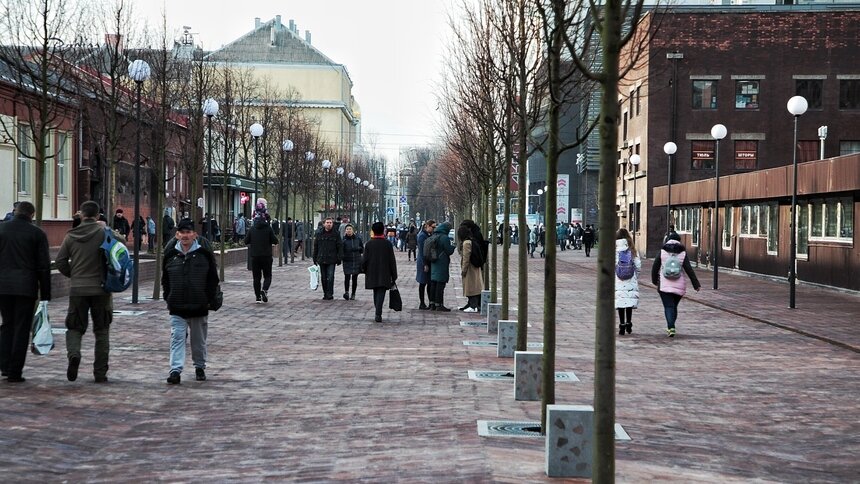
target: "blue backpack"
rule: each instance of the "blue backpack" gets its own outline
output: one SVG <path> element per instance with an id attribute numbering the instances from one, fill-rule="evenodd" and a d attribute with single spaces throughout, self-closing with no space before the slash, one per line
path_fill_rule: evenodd
<path id="1" fill-rule="evenodd" d="M 617 277 L 621 280 L 628 280 L 632 278 L 635 272 L 635 267 L 631 250 L 627 249 L 619 253 L 618 260 L 615 271 Z"/>
<path id="2" fill-rule="evenodd" d="M 125 244 L 115 238 L 113 231 L 110 228 L 104 227 L 104 240 L 100 247 L 104 251 L 104 255 L 106 260 L 106 271 L 104 281 L 102 286 L 105 292 L 122 292 L 130 286 L 134 275 L 134 263 Z"/>

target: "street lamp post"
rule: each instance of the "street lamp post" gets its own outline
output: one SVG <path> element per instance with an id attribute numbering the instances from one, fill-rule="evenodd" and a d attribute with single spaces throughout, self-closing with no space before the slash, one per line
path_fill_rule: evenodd
<path id="1" fill-rule="evenodd" d="M 258 140 L 264 134 L 264 129 L 262 125 L 258 123 L 254 123 L 250 126 L 249 130 L 254 140 L 254 151 L 255 155 L 254 166 L 254 201 L 253 206 L 256 211 L 257 198 L 259 198 L 258 189 Z"/>
<path id="2" fill-rule="evenodd" d="M 212 173 L 212 117 L 218 114 L 219 106 L 216 100 L 209 98 L 203 102 L 203 113 L 207 118 L 207 164 L 208 168 L 206 199 L 206 211 L 211 219 L 206 221 L 207 225 L 207 231 L 206 236 L 209 241 L 212 242 L 213 229 L 211 221 L 212 211 L 211 205 Z"/>
<path id="3" fill-rule="evenodd" d="M 286 175 L 282 185 L 285 198 L 285 214 L 286 216 L 283 223 L 288 224 L 287 220 L 289 217 L 289 155 L 294 148 L 294 144 L 291 140 L 287 139 L 282 142 L 282 151 L 286 159 L 282 172 Z M 291 258 L 293 253 L 292 248 L 292 239 L 295 228 L 295 221 L 293 221 L 293 227 L 286 226 L 286 228 L 291 235 L 290 240 L 284 240 L 283 237 L 285 230 L 282 229 L 278 235 L 281 239 L 281 252 L 287 254 L 286 259 L 287 263 L 291 262 Z M 290 244 L 286 253 L 283 249 L 288 247 L 284 244 Z"/>
<path id="4" fill-rule="evenodd" d="M 355 196 L 355 192 L 353 192 L 352 203 L 352 209 L 355 213 L 354 219 L 358 224 L 358 217 L 357 210 L 355 204 L 356 197 Z M 350 182 L 352 182 L 355 178 L 355 174 L 354 172 L 350 172 L 346 175 Z M 348 182 L 347 185 L 348 187 Z"/>
<path id="5" fill-rule="evenodd" d="M 150 66 L 144 60 L 135 60 L 128 66 L 128 73 L 136 85 L 136 114 L 138 125 L 136 136 L 135 170 L 134 187 L 135 194 L 134 207 L 134 218 L 132 226 L 134 227 L 134 247 L 133 252 L 134 264 L 136 269 L 133 274 L 132 304 L 138 304 L 139 257 L 141 230 L 141 225 L 138 221 L 140 218 L 140 176 L 141 154 L 141 93 L 142 83 L 150 77 L 151 71 Z"/>
<path id="6" fill-rule="evenodd" d="M 341 205 L 340 196 L 340 187 L 342 178 L 339 178 L 343 176 L 345 172 L 344 168 L 340 166 L 336 168 L 335 172 L 337 176 L 335 182 L 335 192 L 334 203 L 335 217 L 340 216 L 340 212 L 339 207 Z"/>
<path id="7" fill-rule="evenodd" d="M 322 168 L 325 173 L 325 211 L 324 209 L 325 218 L 328 218 L 329 212 L 329 190 L 330 188 L 329 183 L 329 179 L 331 164 L 330 160 L 327 159 L 322 161 Z"/>
<path id="8" fill-rule="evenodd" d="M 796 281 L 796 263 L 797 241 L 797 218 L 796 214 L 797 206 L 798 175 L 797 154 L 797 126 L 799 117 L 805 113 L 808 107 L 808 102 L 803 96 L 795 96 L 790 98 L 787 104 L 787 109 L 794 118 L 793 169 L 793 187 L 791 203 L 790 246 L 789 281 L 790 292 L 789 293 L 789 308 L 795 309 Z"/>
<path id="9" fill-rule="evenodd" d="M 664 153 L 668 156 L 667 173 L 667 234 L 669 233 L 671 225 L 671 196 L 672 174 L 672 156 L 677 152 L 677 145 L 671 141 L 664 144 Z"/>
<path id="10" fill-rule="evenodd" d="M 637 188 L 637 175 L 638 167 L 641 162 L 641 157 L 637 154 L 630 155 L 629 161 L 633 169 L 633 189 L 634 187 L 633 206 L 634 214 L 631 218 L 632 222 L 631 226 L 632 232 L 632 237 L 635 248 L 636 244 L 636 234 L 638 231 L 639 225 L 638 221 L 639 215 L 639 210 L 637 204 L 637 198 L 636 194 Z"/>
<path id="11" fill-rule="evenodd" d="M 825 145 L 825 141 L 827 137 L 828 131 L 828 126 L 825 125 L 818 128 L 818 135 L 820 142 L 820 159 L 824 159 L 825 154 L 824 151 Z"/>
<path id="12" fill-rule="evenodd" d="M 718 287 L 719 242 L 719 218 L 718 214 L 719 198 L 719 150 L 720 142 L 727 134 L 727 128 L 721 124 L 715 124 L 711 130 L 711 136 L 716 140 L 715 149 L 715 198 L 713 214 L 712 213 L 713 239 L 713 289 L 717 291 Z"/>

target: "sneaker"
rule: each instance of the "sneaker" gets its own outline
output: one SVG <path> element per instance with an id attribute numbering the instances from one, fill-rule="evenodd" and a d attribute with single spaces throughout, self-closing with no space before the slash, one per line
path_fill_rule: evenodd
<path id="1" fill-rule="evenodd" d="M 344 300 L 349 300 L 349 294 L 345 292 L 343 295 Z"/>
<path id="2" fill-rule="evenodd" d="M 459 311 L 464 311 L 469 308 L 468 302 L 467 304 L 462 307 L 458 308 Z"/>
<path id="3" fill-rule="evenodd" d="M 476 313 L 478 312 L 478 308 L 471 307 L 463 310 L 463 312 L 468 313 Z"/>
<path id="4" fill-rule="evenodd" d="M 382 322 L 382 317 L 380 316 L 375 316 L 375 322 L 380 323 Z"/>
<path id="5" fill-rule="evenodd" d="M 74 381 L 77 379 L 79 366 L 80 362 L 80 356 L 76 356 L 69 358 L 67 372 L 67 377 L 68 381 Z"/>
<path id="6" fill-rule="evenodd" d="M 446 312 L 450 312 L 451 310 L 451 309 L 446 307 L 443 305 L 437 305 L 435 310 L 438 311 Z"/>
<path id="7" fill-rule="evenodd" d="M 95 376 L 94 379 L 95 383 L 107 383 L 108 381 L 108 377 L 105 375 L 101 375 L 103 376 Z"/>
<path id="8" fill-rule="evenodd" d="M 256 304 L 262 304 L 262 297 L 261 295 L 257 295 L 256 298 Z"/>
<path id="9" fill-rule="evenodd" d="M 667 330 L 667 334 L 670 338 L 675 336 L 676 335 L 676 331 L 675 328 L 668 328 Z"/>
<path id="10" fill-rule="evenodd" d="M 181 380 L 180 373 L 179 371 L 173 370 L 175 371 L 171 371 L 167 379 L 167 383 L 172 384 L 179 384 Z"/>
<path id="11" fill-rule="evenodd" d="M 430 308 L 426 304 L 422 302 L 419 306 L 418 310 L 429 310 Z"/>
<path id="12" fill-rule="evenodd" d="M 205 372 L 203 368 L 195 368 L 196 378 L 197 381 L 206 381 L 206 376 Z"/>
<path id="13" fill-rule="evenodd" d="M 260 299 L 261 297 L 263 303 L 267 303 L 268 301 L 267 292 L 266 290 L 262 290 L 260 295 Z"/>
<path id="14" fill-rule="evenodd" d="M 355 300 L 355 293 L 353 293 L 351 294 L 349 299 L 351 300 Z"/>

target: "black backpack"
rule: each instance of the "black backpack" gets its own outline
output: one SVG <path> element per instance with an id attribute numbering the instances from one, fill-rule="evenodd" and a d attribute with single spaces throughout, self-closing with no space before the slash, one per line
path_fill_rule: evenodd
<path id="1" fill-rule="evenodd" d="M 423 258 L 426 263 L 430 263 L 434 262 L 438 260 L 438 249 L 437 244 L 439 237 L 437 234 L 433 234 L 425 240 L 422 253 Z"/>
<path id="2" fill-rule="evenodd" d="M 484 265 L 485 259 L 483 255 L 482 244 L 478 241 L 472 240 L 469 261 L 470 264 L 475 267 L 480 268 Z"/>

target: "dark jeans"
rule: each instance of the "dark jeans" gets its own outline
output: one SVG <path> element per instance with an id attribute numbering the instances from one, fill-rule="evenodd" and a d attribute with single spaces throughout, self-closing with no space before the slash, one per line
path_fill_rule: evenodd
<path id="1" fill-rule="evenodd" d="M 0 316 L 2 316 L 2 325 L 0 325 L 0 369 L 2 373 L 14 378 L 21 377 L 30 341 L 30 334 L 36 303 L 36 298 L 20 296 L 0 295 Z"/>
<path id="2" fill-rule="evenodd" d="M 590 258 L 590 253 L 593 246 L 593 243 L 587 243 L 584 245 L 585 249 L 586 256 L 589 256 Z"/>
<path id="3" fill-rule="evenodd" d="M 350 293 L 350 280 L 351 282 L 352 289 L 351 293 L 354 297 L 357 287 L 358 274 L 345 274 L 344 287 L 344 293 Z"/>
<path id="4" fill-rule="evenodd" d="M 375 310 L 375 314 L 377 317 L 381 317 L 384 304 L 385 294 L 389 290 L 383 287 L 373 288 L 373 295 Z"/>
<path id="5" fill-rule="evenodd" d="M 70 296 L 68 313 L 66 319 L 66 338 L 67 354 L 69 358 L 76 357 L 81 358 L 81 341 L 88 326 L 88 318 L 92 317 L 95 340 L 93 370 L 96 377 L 106 376 L 109 368 L 109 331 L 112 320 L 112 295 L 107 293 L 99 296 Z"/>
<path id="6" fill-rule="evenodd" d="M 444 298 L 444 292 L 447 282 L 430 281 L 430 293 L 429 298 L 431 303 L 434 303 L 438 306 L 443 306 Z"/>
<path id="7" fill-rule="evenodd" d="M 259 296 L 261 294 L 261 290 L 268 291 L 271 284 L 273 257 L 269 256 L 254 256 L 251 261 L 253 278 L 253 285 L 255 296 Z M 261 278 L 262 280 L 262 289 L 261 286 Z"/>
<path id="8" fill-rule="evenodd" d="M 664 309 L 665 316 L 667 323 L 667 329 L 675 328 L 675 325 L 677 317 L 677 309 L 682 296 L 673 293 L 669 293 L 660 291 L 659 293 Z"/>
<path id="9" fill-rule="evenodd" d="M 156 243 L 155 237 L 156 239 L 155 234 L 148 234 L 147 236 L 148 248 L 150 252 L 154 251 L 155 241 Z"/>
<path id="10" fill-rule="evenodd" d="M 624 325 L 628 323 L 632 324 L 632 316 L 633 310 L 632 306 L 627 308 L 616 308 L 619 316 L 619 324 Z"/>
<path id="11" fill-rule="evenodd" d="M 480 295 L 476 295 L 474 296 L 468 296 L 468 307 L 471 308 L 475 308 L 480 309 L 480 300 L 481 296 Z"/>
<path id="12" fill-rule="evenodd" d="M 417 259 L 416 250 L 416 248 L 409 248 L 407 251 L 407 255 L 408 259 Z"/>
<path id="13" fill-rule="evenodd" d="M 333 297 L 333 293 L 334 277 L 336 264 L 320 264 L 320 269 L 322 286 L 324 293 L 324 297 Z"/>

